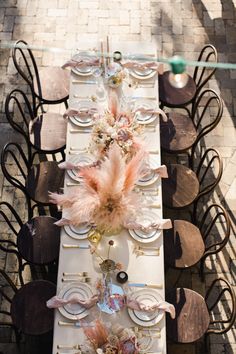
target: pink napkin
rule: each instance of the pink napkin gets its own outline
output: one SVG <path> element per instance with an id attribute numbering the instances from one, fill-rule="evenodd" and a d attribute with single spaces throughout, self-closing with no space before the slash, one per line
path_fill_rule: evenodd
<path id="1" fill-rule="evenodd" d="M 128 61 L 124 63 L 122 63 L 122 66 L 129 69 L 134 69 L 143 70 L 149 69 L 158 70 L 158 63 L 153 61 L 154 62 L 149 62 L 141 63 L 137 61 Z"/>
<path id="2" fill-rule="evenodd" d="M 158 309 L 162 310 L 166 312 L 170 313 L 172 319 L 173 318 L 174 320 L 175 316 L 175 307 L 171 304 L 165 301 L 156 302 L 156 303 L 151 306 L 147 306 L 141 302 L 138 301 L 131 298 L 127 297 L 126 301 L 127 303 L 127 307 L 128 307 L 134 310 L 149 312 L 152 312 Z"/>
<path id="3" fill-rule="evenodd" d="M 97 112 L 97 109 L 95 108 L 85 109 L 79 110 L 72 108 L 68 108 L 63 115 L 63 118 L 67 118 L 72 116 L 81 116 L 81 117 L 85 116 L 87 117 L 88 115 L 93 117 Z"/>
<path id="4" fill-rule="evenodd" d="M 99 58 L 84 59 L 83 57 L 78 57 L 78 59 L 71 59 L 66 62 L 62 67 L 64 70 L 67 67 L 75 68 L 76 67 L 85 67 L 94 66 L 98 66 L 100 65 L 99 60 Z"/>
<path id="5" fill-rule="evenodd" d="M 130 229 L 132 229 L 141 230 L 145 232 L 148 232 L 154 229 L 159 230 L 172 228 L 172 223 L 170 219 L 161 219 L 159 220 L 151 223 L 147 226 L 143 226 L 143 225 L 137 222 L 133 221 L 128 222 L 123 226 Z"/>
<path id="6" fill-rule="evenodd" d="M 60 163 L 59 162 L 58 167 L 61 169 L 72 170 L 73 168 L 73 170 L 77 169 L 78 170 L 84 167 L 88 168 L 92 167 L 96 167 L 99 166 L 100 162 L 98 161 L 97 161 L 93 163 L 91 163 L 87 165 L 82 165 L 82 166 L 78 164 L 75 164 L 71 162 L 67 161 L 64 161 Z"/>
<path id="7" fill-rule="evenodd" d="M 160 167 L 153 169 L 151 169 L 152 171 L 157 173 L 162 178 L 168 178 L 168 174 L 166 165 L 161 165 Z M 149 173 L 150 173 L 150 168 L 148 164 L 145 164 L 145 165 L 141 172 L 141 175 L 144 176 Z"/>
<path id="8" fill-rule="evenodd" d="M 168 117 L 166 115 L 164 111 L 159 108 L 153 109 L 152 108 L 148 109 L 143 107 L 138 107 L 140 108 L 136 109 L 134 113 L 139 112 L 149 114 L 147 113 L 152 114 L 160 114 L 162 117 L 164 122 L 167 122 L 168 121 Z"/>
<path id="9" fill-rule="evenodd" d="M 90 298 L 86 300 L 81 299 L 77 294 L 73 295 L 68 299 L 67 300 L 59 298 L 58 296 L 55 296 L 50 299 L 46 302 L 46 306 L 49 308 L 58 308 L 68 304 L 78 304 L 87 309 L 91 308 L 92 307 L 97 303 L 98 299 L 98 295 L 94 295 Z"/>

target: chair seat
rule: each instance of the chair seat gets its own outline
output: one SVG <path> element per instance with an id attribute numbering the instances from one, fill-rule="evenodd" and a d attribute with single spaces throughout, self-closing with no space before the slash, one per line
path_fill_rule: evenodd
<path id="1" fill-rule="evenodd" d="M 166 71 L 161 75 L 159 75 L 159 98 L 161 102 L 164 106 L 175 107 L 180 107 L 186 105 L 192 101 L 196 93 L 196 85 L 192 77 L 188 75 L 189 76 L 188 81 L 185 87 L 181 88 L 176 88 L 171 85 L 169 81 L 169 77 L 170 71 Z"/>
<path id="2" fill-rule="evenodd" d="M 46 101 L 63 101 L 68 97 L 69 93 L 70 71 L 63 69 L 59 67 L 46 67 L 38 71 L 41 85 L 42 95 L 39 94 L 36 80 L 34 79 L 34 89 L 35 93 L 38 97 L 42 97 Z"/>
<path id="3" fill-rule="evenodd" d="M 48 281 L 40 280 L 36 280 L 38 281 L 33 281 L 22 286 L 16 293 L 12 301 L 11 308 L 11 315 L 13 323 L 17 328 L 25 334 L 32 335 L 40 335 L 48 332 L 53 329 L 54 313 L 53 309 L 46 308 L 46 301 L 56 294 L 56 285 Z"/>
<path id="4" fill-rule="evenodd" d="M 189 222 L 184 220 L 174 220 L 172 229 L 166 230 L 164 232 L 165 237 L 164 240 L 164 247 L 165 263 L 172 267 L 181 269 L 193 266 L 201 259 L 205 251 L 205 247 L 200 231 L 196 226 Z"/>
<path id="5" fill-rule="evenodd" d="M 172 304 L 173 304 L 176 310 L 176 318 L 172 320 L 168 313 L 166 317 L 167 323 L 167 336 L 173 341 L 180 343 L 188 343 L 195 342 L 205 334 L 209 326 L 210 319 L 207 307 L 204 298 L 199 294 L 192 290 L 184 288 L 178 288 L 172 290 L 166 294 L 166 300 Z"/>
<path id="6" fill-rule="evenodd" d="M 197 136 L 197 132 L 193 123 L 191 119 L 187 116 L 179 113 L 171 112 L 172 113 L 167 113 L 168 121 L 166 122 L 161 119 L 160 124 L 160 128 L 161 146 L 165 151 L 176 153 L 186 151 L 193 145 L 196 140 Z"/>
<path id="7" fill-rule="evenodd" d="M 46 204 L 50 204 L 49 199 L 48 192 L 55 192 L 60 193 L 63 186 L 64 176 L 64 171 L 58 168 L 58 163 L 54 161 L 45 161 L 33 166 L 30 171 L 27 177 L 26 182 L 26 188 L 32 200 L 33 200 L 37 203 Z"/>
<path id="8" fill-rule="evenodd" d="M 29 134 L 30 140 L 33 146 L 37 149 L 47 151 L 51 151 L 58 150 L 64 147 L 66 143 L 66 139 L 67 123 L 63 116 L 57 113 L 45 113 L 40 116 L 29 124 Z"/>
<path id="9" fill-rule="evenodd" d="M 163 179 L 162 178 L 163 201 L 164 205 L 170 208 L 183 208 L 191 205 L 198 195 L 199 191 L 199 183 L 196 174 L 190 169 L 185 166 L 178 164 L 171 164 L 167 165 L 167 169 L 169 178 Z"/>
<path id="10" fill-rule="evenodd" d="M 58 220 L 54 218 L 49 216 L 37 216 L 32 219 L 23 225 L 19 232 L 17 239 L 17 246 L 20 253 L 23 258 L 27 261 L 31 263 L 41 265 L 45 265 L 51 263 L 56 260 L 59 256 L 60 236 L 60 228 L 54 224 Z"/>

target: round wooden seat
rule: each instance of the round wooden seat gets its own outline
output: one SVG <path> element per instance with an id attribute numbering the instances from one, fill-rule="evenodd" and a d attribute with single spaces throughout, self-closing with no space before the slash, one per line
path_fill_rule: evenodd
<path id="1" fill-rule="evenodd" d="M 36 149 L 48 151 L 59 150 L 65 146 L 66 142 L 66 137 L 67 123 L 61 114 L 55 113 L 45 113 L 40 116 L 29 124 L 29 134 L 30 140 L 32 144 Z"/>
<path id="2" fill-rule="evenodd" d="M 11 313 L 13 324 L 21 331 L 25 334 L 32 335 L 40 335 L 49 332 L 53 327 L 54 313 L 53 309 L 46 308 L 46 301 L 56 294 L 56 285 L 50 282 L 42 280 L 38 280 L 26 284 L 21 287 L 16 293 L 12 301 L 11 308 Z"/>
<path id="3" fill-rule="evenodd" d="M 38 71 L 41 85 L 42 94 L 38 93 L 38 88 L 35 78 L 33 83 L 34 85 L 34 92 L 38 97 L 42 97 L 44 101 L 51 102 L 55 102 L 64 101 L 69 95 L 69 93 L 70 71 L 63 69 L 59 67 L 46 67 Z"/>
<path id="4" fill-rule="evenodd" d="M 51 263 L 57 259 L 59 255 L 60 235 L 60 228 L 54 224 L 58 220 L 54 218 L 49 216 L 37 216 L 32 219 L 21 227 L 20 231 L 17 237 L 17 246 L 20 253 L 23 258 L 27 261 L 31 263 L 36 264 L 43 265 Z"/>
<path id="5" fill-rule="evenodd" d="M 63 187 L 64 171 L 58 168 L 57 162 L 53 161 L 45 161 L 33 166 L 28 175 L 26 181 L 26 188 L 31 198 L 36 202 L 44 204 L 50 204 L 49 199 L 48 192 L 57 192 L 57 193 L 61 192 L 61 188 Z"/>
<path id="6" fill-rule="evenodd" d="M 199 183 L 196 174 L 190 169 L 182 165 L 178 164 L 171 164 L 167 165 L 167 169 L 169 178 L 163 179 L 162 178 L 163 201 L 164 205 L 170 208 L 182 208 L 192 204 L 195 199 L 198 195 L 199 191 Z"/>
<path id="7" fill-rule="evenodd" d="M 160 128 L 161 146 L 165 151 L 176 153 L 185 151 L 189 149 L 195 142 L 197 137 L 197 133 L 193 123 L 191 119 L 187 116 L 179 113 L 171 112 L 172 113 L 167 113 L 168 121 L 166 122 L 161 119 L 160 122 Z"/>
<path id="8" fill-rule="evenodd" d="M 192 77 L 188 75 L 188 81 L 185 87 L 181 88 L 177 88 L 173 87 L 169 81 L 169 77 L 170 71 L 166 71 L 161 75 L 159 75 L 159 98 L 161 102 L 164 106 L 175 107 L 180 107 L 186 105 L 192 101 L 196 93 L 196 85 Z"/>
<path id="9" fill-rule="evenodd" d="M 166 317 L 167 323 L 167 336 L 172 340 L 179 343 L 186 343 L 195 342 L 205 334 L 209 326 L 210 320 L 209 314 L 204 298 L 199 294 L 192 290 L 184 288 L 179 288 L 172 290 L 166 294 L 166 300 L 175 306 L 176 312 L 176 318 L 172 320 L 168 313 Z"/>
<path id="10" fill-rule="evenodd" d="M 164 247 L 165 263 L 172 267 L 177 268 L 183 268 L 190 267 L 197 263 L 202 257 L 205 251 L 205 247 L 200 231 L 196 226 L 189 222 L 184 220 L 173 220 L 173 228 L 168 230 L 164 231 L 165 238 L 164 239 Z"/>

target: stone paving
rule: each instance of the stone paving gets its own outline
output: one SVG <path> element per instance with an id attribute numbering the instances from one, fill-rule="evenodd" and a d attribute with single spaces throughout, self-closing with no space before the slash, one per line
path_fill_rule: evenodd
<path id="1" fill-rule="evenodd" d="M 33 0 L 0 0 L 0 41 L 13 41 L 17 39 L 23 39 L 29 43 L 41 47 L 78 48 L 80 40 L 98 39 L 108 34 L 117 40 L 153 41 L 157 45 L 160 56 L 168 57 L 174 54 L 181 54 L 186 58 L 195 60 L 204 44 L 211 43 L 216 46 L 219 54 L 219 60 L 226 62 L 236 62 L 236 0 L 129 0 L 108 0 L 49 0 L 45 1 Z M 229 244 L 222 253 L 207 262 L 206 281 L 201 283 L 195 270 L 185 273 L 180 279 L 181 285 L 188 286 L 204 295 L 207 288 L 213 279 L 220 276 L 226 277 L 236 289 L 236 255 L 235 251 L 236 209 L 236 93 L 236 70 L 218 70 L 208 86 L 221 93 L 224 103 L 224 112 L 222 120 L 216 129 L 205 138 L 204 143 L 208 147 L 213 146 L 220 151 L 224 164 L 224 171 L 222 179 L 214 194 L 204 202 L 213 201 L 221 202 L 229 211 L 232 221 L 232 232 Z M 21 138 L 14 133 L 6 121 L 4 113 L 4 101 L 8 92 L 17 86 L 26 91 L 24 83 L 17 77 L 10 54 L 10 50 L 0 49 L 0 149 L 9 141 L 15 141 L 22 143 Z M 232 354 L 236 352 L 236 327 L 223 336 L 210 336 L 210 354 Z M 24 218 L 24 201 L 14 189 L 9 185 L 0 172 L 0 199 L 12 203 Z M 206 352 L 201 341 L 195 345 L 183 345 L 169 344 L 169 353 L 202 354 Z M 64 60 L 63 56 L 57 56 L 46 52 L 36 51 L 35 55 L 39 66 L 62 64 Z M 0 352 L 7 354 L 17 353 L 13 337 L 0 328 L 0 341 Z M 0 266 L 5 267 L 15 280 L 15 275 L 12 271 L 12 257 L 6 257 L 1 251 L 0 256 Z M 1 221 L 1 234 L 7 235 L 8 231 Z M 167 273 L 167 279 L 173 279 L 178 276 L 172 271 L 171 276 Z"/>

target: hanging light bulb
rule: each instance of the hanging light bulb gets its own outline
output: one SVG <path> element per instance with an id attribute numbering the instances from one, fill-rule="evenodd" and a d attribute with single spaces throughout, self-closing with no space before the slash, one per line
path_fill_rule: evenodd
<path id="1" fill-rule="evenodd" d="M 172 86 L 176 88 L 181 88 L 185 87 L 188 81 L 188 76 L 185 72 L 186 66 L 186 62 L 182 57 L 178 56 L 173 56 L 169 61 L 169 63 L 171 67 L 171 71 L 169 75 L 169 81 Z"/>

